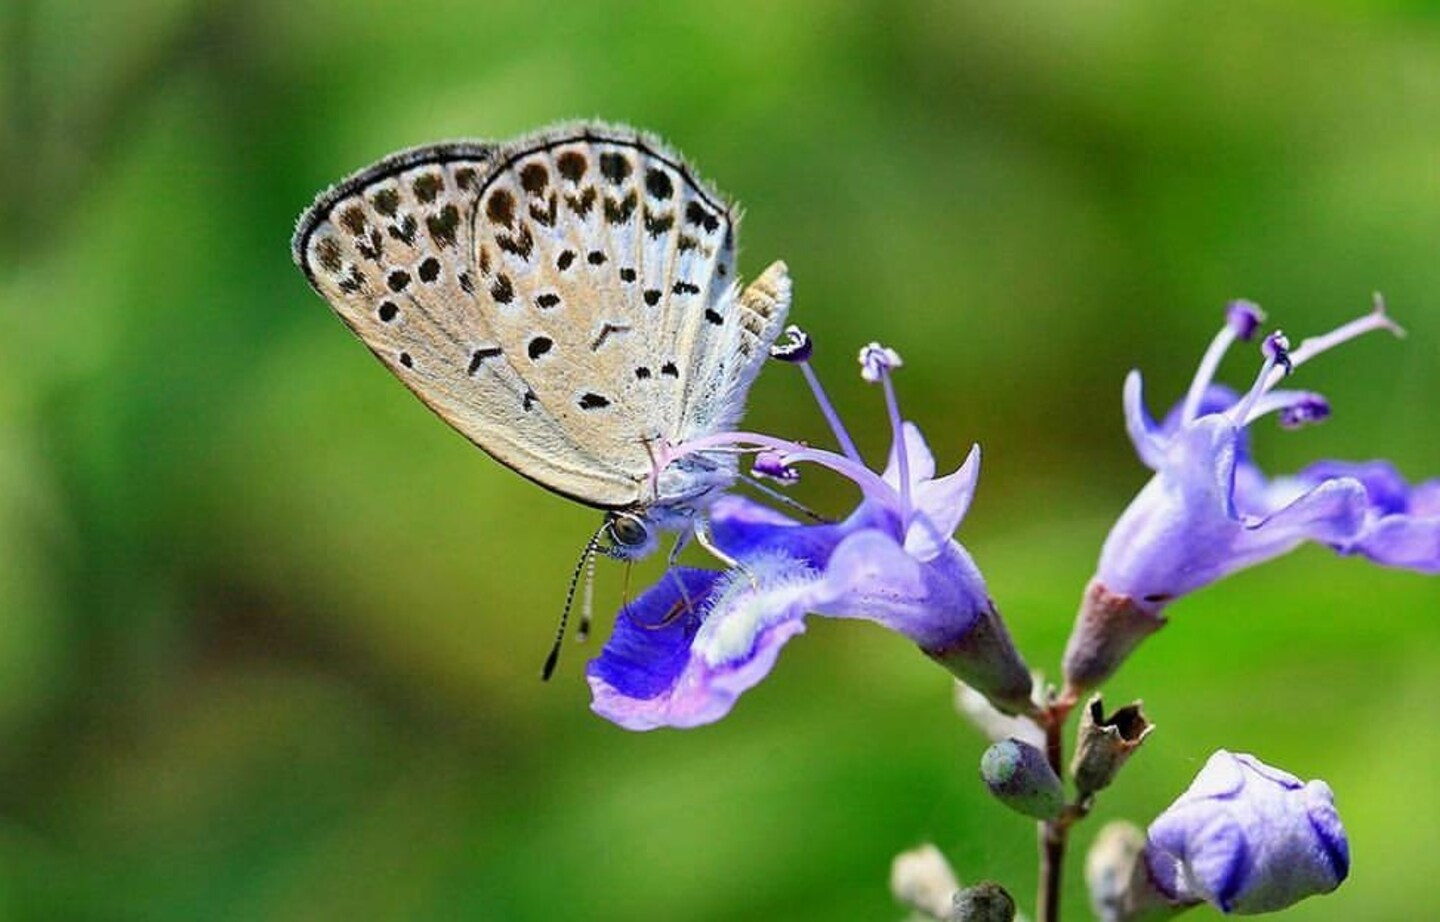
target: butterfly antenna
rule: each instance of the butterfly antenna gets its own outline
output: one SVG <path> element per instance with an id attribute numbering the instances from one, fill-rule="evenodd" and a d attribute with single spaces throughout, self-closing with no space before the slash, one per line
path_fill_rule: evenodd
<path id="1" fill-rule="evenodd" d="M 591 626 L 593 613 L 594 580 L 596 564 L 596 557 L 592 552 L 586 560 L 582 597 L 581 617 L 577 629 L 576 638 L 578 642 L 583 642 L 588 638 Z M 628 578 L 629 567 L 627 562 L 626 573 Z"/>
<path id="2" fill-rule="evenodd" d="M 568 619 L 582 574 L 589 569 L 595 553 L 598 549 L 600 539 L 608 526 L 608 521 L 590 538 L 576 565 L 568 588 L 565 602 L 552 646 L 542 669 L 541 681 L 549 681 L 557 665 L 564 635 L 568 624 Z"/>

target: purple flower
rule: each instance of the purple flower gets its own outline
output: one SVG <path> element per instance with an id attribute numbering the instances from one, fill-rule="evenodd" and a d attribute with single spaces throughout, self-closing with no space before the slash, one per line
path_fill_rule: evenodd
<path id="1" fill-rule="evenodd" d="M 613 636 L 587 670 L 595 712 L 627 728 L 686 727 L 712 722 L 727 714 L 737 697 L 767 675 L 784 643 L 803 630 L 806 614 L 869 620 L 906 635 L 926 653 L 1011 713 L 1031 711 L 1031 679 L 990 599 L 982 576 L 968 552 L 950 537 L 966 512 L 978 477 L 979 448 L 952 474 L 937 478 L 934 459 L 918 428 L 898 416 L 889 371 L 899 363 L 892 351 L 879 350 L 862 367 L 885 386 L 895 440 L 884 472 L 867 469 L 804 359 L 801 364 L 844 451 L 843 455 L 750 433 L 729 433 L 673 448 L 662 464 L 680 455 L 721 446 L 757 446 L 773 454 L 769 460 L 786 468 L 807 460 L 843 474 L 861 488 L 862 499 L 850 515 L 839 523 L 807 524 L 740 496 L 723 496 L 709 509 L 707 541 L 734 564 L 725 572 L 677 567 L 619 613 Z"/>
<path id="2" fill-rule="evenodd" d="M 1145 411 L 1140 373 L 1131 372 L 1124 386 L 1126 427 L 1142 461 L 1156 473 L 1118 519 L 1105 544 L 1066 651 L 1065 674 L 1075 695 L 1104 681 L 1139 641 L 1165 623 L 1160 610 L 1174 600 L 1238 570 L 1284 554 L 1307 540 L 1326 544 L 1343 552 L 1364 554 L 1381 563 L 1432 572 L 1440 570 L 1440 490 L 1433 482 L 1410 492 L 1387 465 L 1318 464 L 1297 476 L 1270 481 L 1249 456 L 1247 428 L 1263 416 L 1276 413 L 1286 427 L 1322 420 L 1329 415 L 1329 405 L 1319 394 L 1275 388 L 1287 374 L 1318 354 L 1366 332 L 1384 329 L 1400 334 L 1378 300 L 1374 311 L 1325 335 L 1305 340 L 1292 352 L 1283 334 L 1273 333 L 1262 344 L 1263 363 L 1252 389 L 1242 396 L 1211 382 L 1221 359 L 1236 339 L 1254 334 L 1260 319 L 1258 308 L 1243 301 L 1231 305 L 1226 324 L 1207 351 L 1185 398 L 1159 425 Z"/>
<path id="3" fill-rule="evenodd" d="M 1150 825 L 1145 855 L 1153 883 L 1172 901 L 1183 904 L 1208 902 L 1224 913 L 1253 914 L 1281 910 L 1309 896 L 1332 891 L 1346 878 L 1349 868 L 1349 846 L 1328 785 L 1322 781 L 1303 782 L 1287 772 L 1265 765 L 1253 756 L 1220 750 L 1211 756 L 1188 790 Z"/>

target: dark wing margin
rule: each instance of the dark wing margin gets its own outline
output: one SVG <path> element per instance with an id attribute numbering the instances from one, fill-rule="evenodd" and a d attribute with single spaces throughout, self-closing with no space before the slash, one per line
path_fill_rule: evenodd
<path id="1" fill-rule="evenodd" d="M 368 187 L 414 167 L 460 160 L 473 160 L 492 164 L 502 145 L 484 141 L 458 140 L 414 147 L 393 153 L 372 164 L 354 172 L 320 193 L 312 204 L 299 216 L 291 242 L 292 259 L 303 272 L 312 286 L 319 289 L 305 255 L 311 235 L 328 217 L 336 204 Z"/>

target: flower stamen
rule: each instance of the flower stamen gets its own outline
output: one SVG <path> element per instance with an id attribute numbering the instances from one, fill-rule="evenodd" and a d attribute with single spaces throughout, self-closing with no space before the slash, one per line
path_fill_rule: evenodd
<path id="1" fill-rule="evenodd" d="M 861 349 L 859 356 L 862 378 L 871 383 L 881 383 L 892 429 L 899 479 L 899 486 L 902 520 L 902 527 L 908 526 L 912 507 L 910 469 L 904 431 L 903 419 L 900 414 L 890 370 L 903 366 L 903 361 L 897 352 L 875 341 Z"/>
<path id="2" fill-rule="evenodd" d="M 1197 418 L 1205 393 L 1212 382 L 1220 364 L 1230 347 L 1236 340 L 1249 341 L 1266 317 L 1258 305 L 1246 300 L 1231 301 L 1227 309 L 1226 323 L 1216 335 L 1204 354 L 1183 403 L 1182 421 L 1189 422 Z"/>

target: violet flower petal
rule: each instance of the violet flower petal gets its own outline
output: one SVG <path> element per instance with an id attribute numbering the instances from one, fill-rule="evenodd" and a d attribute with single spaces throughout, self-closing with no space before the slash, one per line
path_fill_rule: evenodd
<path id="1" fill-rule="evenodd" d="M 1254 757 L 1220 750 L 1213 755 L 1191 785 L 1150 827 L 1146 855 L 1153 881 L 1175 903 L 1208 902 L 1225 913 L 1249 914 L 1277 911 L 1309 896 L 1333 890 L 1347 877 L 1349 865 L 1348 841 L 1333 804 L 1333 793 L 1323 781 L 1304 783 L 1287 772 L 1267 766 Z"/>

